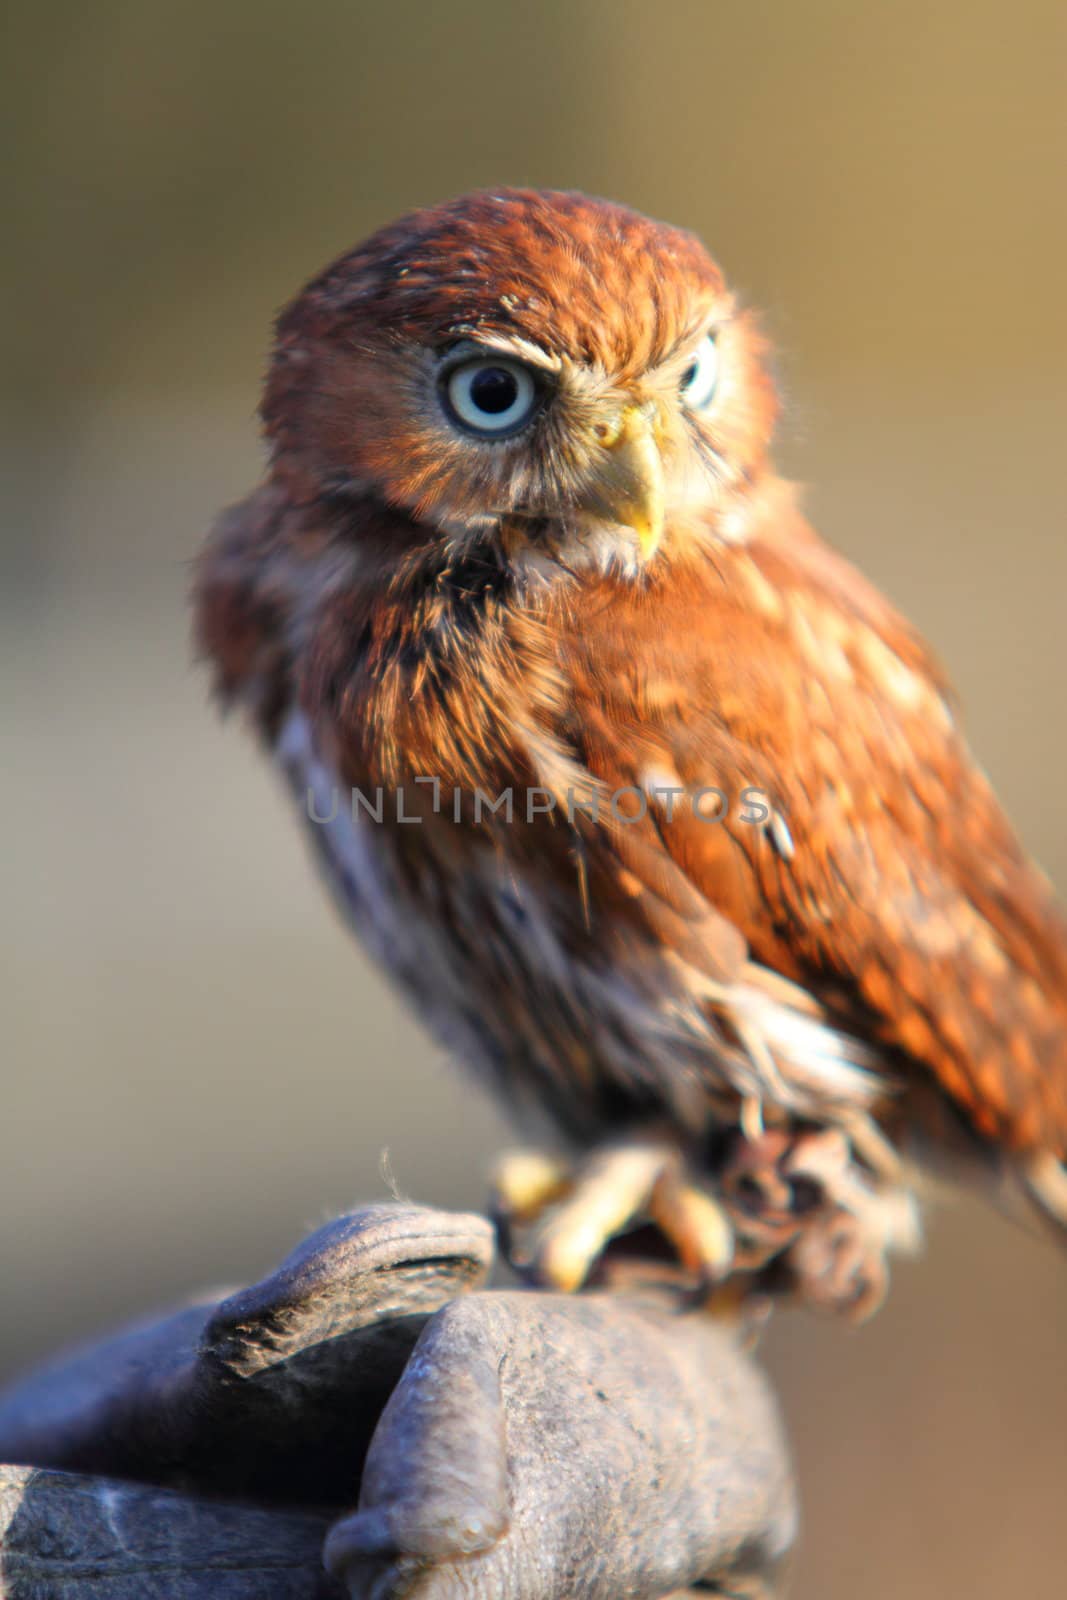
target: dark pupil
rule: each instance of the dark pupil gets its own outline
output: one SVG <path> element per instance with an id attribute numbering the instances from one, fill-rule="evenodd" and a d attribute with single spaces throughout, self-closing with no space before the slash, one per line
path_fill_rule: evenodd
<path id="1" fill-rule="evenodd" d="M 684 390 L 688 388 L 695 379 L 699 368 L 695 362 L 684 373 L 681 380 L 681 388 Z"/>
<path id="2" fill-rule="evenodd" d="M 473 404 L 480 410 L 491 415 L 497 415 L 506 411 L 516 402 L 518 387 L 515 377 L 504 368 L 488 367 L 478 372 L 472 379 L 469 392 Z"/>

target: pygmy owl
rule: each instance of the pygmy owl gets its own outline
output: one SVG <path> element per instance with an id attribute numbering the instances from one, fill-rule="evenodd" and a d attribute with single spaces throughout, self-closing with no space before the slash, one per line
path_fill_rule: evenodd
<path id="1" fill-rule="evenodd" d="M 879 1295 L 883 1250 L 911 1234 L 907 1189 L 914 1160 L 945 1155 L 956 1172 L 997 1176 L 1062 1225 L 1067 1211 L 1067 929 L 1040 874 L 1023 853 L 961 734 L 952 697 L 925 644 L 879 593 L 814 534 L 768 456 L 777 405 L 760 330 L 693 235 L 577 194 L 499 190 L 407 215 L 325 269 L 281 315 L 262 410 L 271 459 L 265 482 L 217 524 L 198 568 L 197 629 L 224 701 L 241 705 L 292 785 L 309 835 L 345 915 L 450 1050 L 516 1103 L 544 1112 L 584 1155 L 572 1177 L 552 1158 L 516 1157 L 502 1168 L 499 1203 L 515 1217 L 541 1216 L 532 1269 L 559 1286 L 579 1283 L 611 1234 L 651 1217 L 688 1266 L 713 1281 L 735 1267 L 774 1272 L 816 1301 L 867 1309 Z"/>

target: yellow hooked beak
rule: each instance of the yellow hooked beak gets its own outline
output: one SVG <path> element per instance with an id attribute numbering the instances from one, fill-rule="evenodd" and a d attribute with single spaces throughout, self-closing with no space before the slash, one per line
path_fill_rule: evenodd
<path id="1" fill-rule="evenodd" d="M 637 536 L 641 559 L 646 562 L 655 552 L 661 540 L 665 516 L 665 489 L 663 463 L 650 420 L 642 407 L 631 405 L 624 410 L 610 436 L 602 440 L 604 455 L 602 464 L 578 503 L 579 509 L 600 518 L 632 528 Z"/>

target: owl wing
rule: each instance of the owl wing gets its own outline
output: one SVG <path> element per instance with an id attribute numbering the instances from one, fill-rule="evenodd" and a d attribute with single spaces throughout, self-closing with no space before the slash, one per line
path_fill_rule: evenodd
<path id="1" fill-rule="evenodd" d="M 631 786 L 649 797 L 645 822 L 607 830 L 618 871 L 641 886 L 631 896 L 632 914 L 662 926 L 664 899 L 681 904 L 674 874 L 740 933 L 766 981 L 788 980 L 847 1035 L 874 1045 L 916 1080 L 933 1077 L 979 1132 L 1021 1149 L 1067 1149 L 1067 928 L 1043 876 L 1026 857 L 961 736 L 945 685 L 926 648 L 883 598 L 797 519 L 778 537 L 717 551 L 700 569 L 673 572 L 659 595 L 635 593 L 623 626 L 617 613 L 583 605 L 581 625 L 570 634 L 568 674 L 575 695 L 569 731 L 590 771 L 612 792 Z M 675 786 L 701 802 L 663 796 Z"/>
<path id="2" fill-rule="evenodd" d="M 299 585 L 297 549 L 286 539 L 287 505 L 283 494 L 269 482 L 226 510 L 214 526 L 195 567 L 192 598 L 196 649 L 212 666 L 215 690 L 224 707 L 240 703 L 268 744 L 273 743 L 293 698 L 293 619 Z"/>

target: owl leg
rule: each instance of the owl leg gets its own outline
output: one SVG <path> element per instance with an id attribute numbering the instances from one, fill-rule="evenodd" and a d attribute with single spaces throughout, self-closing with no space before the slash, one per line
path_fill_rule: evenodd
<path id="1" fill-rule="evenodd" d="M 614 1238 L 642 1222 L 651 1222 L 704 1293 L 736 1274 L 739 1296 L 757 1299 L 784 1289 L 810 1304 L 861 1320 L 878 1306 L 886 1288 L 888 1253 L 915 1250 L 919 1235 L 914 1200 L 902 1185 L 896 1159 L 893 1172 L 871 1170 L 866 1144 L 858 1154 L 849 1129 L 776 1127 L 751 1135 L 741 1126 L 727 1161 L 699 1184 L 692 1181 L 684 1155 L 669 1139 L 651 1137 L 603 1145 L 573 1170 L 556 1158 L 534 1151 L 515 1151 L 504 1157 L 496 1169 L 492 1208 L 504 1254 L 520 1272 L 542 1285 L 567 1292 L 579 1289 Z M 512 1230 L 530 1227 L 530 1248 L 517 1249 Z M 608 1260 L 609 1270 L 625 1269 L 626 1263 Z"/>
<path id="2" fill-rule="evenodd" d="M 652 1221 L 676 1251 L 683 1264 L 704 1283 L 719 1282 L 728 1273 L 733 1253 L 733 1232 L 722 1208 L 710 1194 L 685 1181 L 683 1159 L 675 1146 L 650 1140 L 616 1143 L 596 1149 L 571 1178 L 557 1161 L 534 1152 L 516 1152 L 505 1158 L 496 1171 L 492 1209 L 504 1251 L 516 1263 L 512 1237 L 513 1225 L 535 1221 L 545 1209 L 550 1213 L 540 1224 L 526 1270 L 536 1281 L 565 1292 L 579 1288 L 611 1239 L 642 1219 Z"/>
<path id="3" fill-rule="evenodd" d="M 758 1273 L 773 1262 L 775 1270 L 807 1303 L 861 1320 L 878 1308 L 887 1286 L 887 1254 L 913 1251 L 919 1242 L 916 1203 L 900 1183 L 899 1162 L 891 1178 L 871 1173 L 858 1165 L 850 1137 L 839 1128 L 792 1131 L 778 1128 L 755 1141 L 741 1139 L 720 1174 L 722 1200 L 738 1239 L 738 1268 Z"/>
<path id="4" fill-rule="evenodd" d="M 564 1292 L 579 1288 L 610 1239 L 627 1228 L 635 1219 L 648 1214 L 657 1183 L 677 1158 L 669 1146 L 637 1143 L 606 1146 L 593 1152 L 577 1174 L 571 1191 L 542 1225 L 533 1251 L 532 1266 L 536 1280 Z"/>

